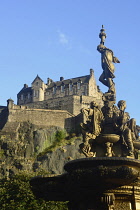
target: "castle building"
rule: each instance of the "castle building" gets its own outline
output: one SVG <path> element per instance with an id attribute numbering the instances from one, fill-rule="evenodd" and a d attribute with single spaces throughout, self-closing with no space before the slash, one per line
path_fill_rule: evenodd
<path id="1" fill-rule="evenodd" d="M 83 108 L 87 108 L 90 106 L 90 102 L 94 100 L 95 101 L 100 105 L 102 106 L 102 93 L 99 89 L 96 83 L 94 75 L 94 71 L 90 68 L 90 74 L 88 75 L 65 80 L 63 77 L 60 77 L 60 80 L 55 82 L 52 79 L 48 78 L 47 80 L 47 84 L 45 84 L 41 78 L 37 75 L 29 88 L 27 84 L 24 84 L 24 86 L 21 90 L 17 95 L 17 105 L 25 105 L 29 108 L 45 109 L 60 110 L 66 110 L 70 112 L 72 114 L 77 115 L 79 114 L 81 109 Z"/>

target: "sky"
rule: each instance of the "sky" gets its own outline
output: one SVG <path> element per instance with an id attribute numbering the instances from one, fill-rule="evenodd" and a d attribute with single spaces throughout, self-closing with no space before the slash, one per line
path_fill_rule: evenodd
<path id="1" fill-rule="evenodd" d="M 96 47 L 100 44 L 99 34 L 102 24 L 106 30 L 107 37 L 105 42 L 105 46 L 113 50 L 115 56 L 120 60 L 120 64 L 115 64 L 116 69 L 115 74 L 116 78 L 114 80 L 116 87 L 117 101 L 126 99 L 127 107 L 126 111 L 130 113 L 131 118 L 135 118 L 140 126 L 140 100 L 139 95 L 140 73 L 140 1 L 134 0 L 72 0 L 0 0 L 0 70 L 1 74 L 0 79 L 0 105 L 7 105 L 7 99 L 12 98 L 15 104 L 17 103 L 17 94 L 22 88 L 25 83 L 31 86 L 32 82 L 38 74 L 46 84 L 48 76 L 56 82 L 62 76 L 66 79 L 87 75 L 89 74 L 91 68 L 93 69 L 97 84 L 104 93 L 108 88 L 101 84 L 98 79 L 102 72 L 101 63 L 101 56 Z"/>

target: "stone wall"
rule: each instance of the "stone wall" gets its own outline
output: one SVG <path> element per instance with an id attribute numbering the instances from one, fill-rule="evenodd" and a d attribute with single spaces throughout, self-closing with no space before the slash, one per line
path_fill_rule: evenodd
<path id="1" fill-rule="evenodd" d="M 8 120 L 8 122 L 20 122 L 18 123 L 25 122 L 29 122 L 33 124 L 37 125 L 41 127 L 52 126 L 57 126 L 63 128 L 64 128 L 68 131 L 70 131 L 73 127 L 75 123 L 75 118 L 69 112 L 61 110 L 54 110 L 36 109 L 31 109 L 27 108 L 24 106 L 17 106 L 15 105 L 13 109 L 9 109 Z"/>
<path id="2" fill-rule="evenodd" d="M 1 109 L 0 112 L 0 129 L 2 129 L 7 121 L 8 117 L 8 110 L 6 106 L 5 108 Z"/>
<path id="3" fill-rule="evenodd" d="M 26 104 L 27 108 L 43 109 L 60 110 L 66 110 L 72 114 L 77 115 L 79 114 L 81 109 L 84 108 L 89 108 L 90 106 L 91 101 L 96 101 L 101 107 L 103 106 L 102 95 L 100 92 L 98 95 L 92 96 L 83 96 L 85 95 L 79 96 L 76 95 L 72 96 L 66 96 L 62 98 L 63 97 L 58 98 L 48 99 L 47 101 L 43 101 L 31 103 Z"/>
<path id="4" fill-rule="evenodd" d="M 72 114 L 73 114 L 73 96 L 67 96 L 63 98 L 59 97 L 61 98 L 57 98 L 49 99 L 46 101 L 42 101 L 38 102 L 30 103 L 23 105 L 24 106 L 28 107 L 27 108 L 42 109 L 60 110 L 66 110 Z M 22 105 L 21 106 L 22 108 Z"/>
<path id="5" fill-rule="evenodd" d="M 99 106 L 102 107 L 103 103 L 102 99 L 102 95 L 101 93 L 97 96 L 83 96 L 85 95 L 79 96 L 76 95 L 72 96 L 66 96 L 62 98 L 58 98 L 50 99 L 46 101 L 40 101 L 32 103 L 29 103 L 25 105 L 15 105 L 13 100 L 11 99 L 7 100 L 7 107 L 3 108 L 0 113 L 0 129 L 4 129 L 6 132 L 8 129 L 8 124 L 10 125 L 9 130 L 14 130 L 16 123 L 27 122 L 37 125 L 41 127 L 52 126 L 57 126 L 63 128 L 65 128 L 68 132 L 71 131 L 76 131 L 81 121 L 82 123 L 82 118 L 78 116 L 81 114 L 81 109 L 85 108 L 89 108 L 90 106 L 91 101 L 96 101 Z M 14 126 L 11 125 L 13 124 Z"/>

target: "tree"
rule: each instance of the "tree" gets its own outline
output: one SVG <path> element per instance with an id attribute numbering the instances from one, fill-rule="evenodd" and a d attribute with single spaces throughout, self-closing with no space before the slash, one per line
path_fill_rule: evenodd
<path id="1" fill-rule="evenodd" d="M 57 202 L 55 201 L 47 202 L 42 199 L 38 199 L 38 201 L 33 194 L 30 187 L 29 181 L 31 178 L 32 177 L 39 175 L 35 173 L 30 174 L 26 172 L 22 172 L 16 175 L 15 175 L 11 178 L 10 179 L 4 178 L 0 180 L 0 202 L 1 210 L 47 210 L 67 210 L 67 206 L 66 202 Z"/>

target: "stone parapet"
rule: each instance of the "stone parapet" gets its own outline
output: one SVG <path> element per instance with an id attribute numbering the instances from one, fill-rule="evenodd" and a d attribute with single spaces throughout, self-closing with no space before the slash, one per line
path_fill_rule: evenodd
<path id="1" fill-rule="evenodd" d="M 22 122 L 29 122 L 36 125 L 43 126 L 57 126 L 66 129 L 68 132 L 73 127 L 75 122 L 74 121 L 73 115 L 67 111 L 63 110 L 50 110 L 40 109 L 26 108 L 25 106 L 21 107 L 19 106 L 17 106 L 13 109 L 11 109 L 9 110 L 7 122 L 13 123 L 17 122 L 21 123 Z"/>

